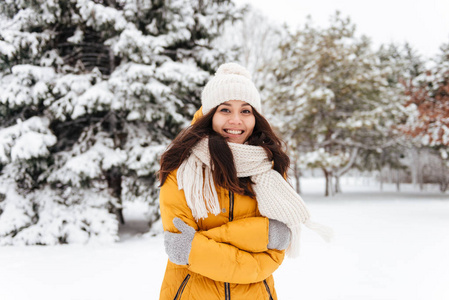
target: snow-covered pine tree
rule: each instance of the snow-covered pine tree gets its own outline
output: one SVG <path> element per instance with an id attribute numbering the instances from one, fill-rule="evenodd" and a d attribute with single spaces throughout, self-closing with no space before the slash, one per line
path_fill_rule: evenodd
<path id="1" fill-rule="evenodd" d="M 408 118 L 402 129 L 409 135 L 414 138 L 415 142 L 424 147 L 430 147 L 439 151 L 442 159 L 446 162 L 446 166 L 449 167 L 449 44 L 445 44 L 440 47 L 441 52 L 433 60 L 433 66 L 412 80 L 405 83 L 407 99 L 407 105 L 413 113 L 409 114 Z M 448 188 L 449 183 L 447 182 L 442 184 L 444 190 Z"/>
<path id="2" fill-rule="evenodd" d="M 382 188 L 383 179 L 388 177 L 388 173 L 395 173 L 395 179 L 398 189 L 400 183 L 398 174 L 411 171 L 412 182 L 416 184 L 421 170 L 420 159 L 416 159 L 420 145 L 412 141 L 407 135 L 403 135 L 399 124 L 405 122 L 408 116 L 413 113 L 413 108 L 408 107 L 405 114 L 401 112 L 402 118 L 396 118 L 398 123 L 394 130 L 396 134 L 397 143 L 389 143 L 389 147 L 382 148 L 377 151 L 368 150 L 364 152 L 356 163 L 356 167 L 371 171 L 379 170 L 379 177 Z M 425 72 L 425 61 L 417 51 L 409 44 L 399 45 L 394 44 L 386 45 L 382 45 L 377 53 L 384 69 L 389 70 L 387 78 L 389 87 L 388 91 L 391 98 L 400 98 L 399 104 L 405 105 L 407 101 L 406 93 L 407 87 L 419 76 Z"/>
<path id="3" fill-rule="evenodd" d="M 0 2 L 0 244 L 49 244 L 83 242 L 94 240 L 116 241 L 123 202 L 137 199 L 148 203 L 151 222 L 158 220 L 157 185 L 156 174 L 159 155 L 181 128 L 187 125 L 199 105 L 201 88 L 218 65 L 227 58 L 228 52 L 212 47 L 211 42 L 220 35 L 222 26 L 228 21 L 238 18 L 241 13 L 231 1 L 215 0 L 53 0 L 8 0 Z"/>
<path id="4" fill-rule="evenodd" d="M 391 127 L 402 108 L 397 97 L 388 93 L 387 70 L 382 67 L 376 53 L 371 50 L 370 41 L 365 37 L 355 37 L 355 27 L 348 18 L 344 18 L 337 12 L 331 19 L 330 27 L 324 29 L 316 28 L 310 19 L 305 26 L 294 33 L 281 45 L 281 59 L 273 61 L 272 70 L 273 77 L 267 89 L 270 93 L 269 99 L 276 121 L 276 126 L 281 130 L 289 145 L 296 163 L 304 167 L 321 168 L 326 178 L 326 196 L 332 193 L 332 178 L 335 178 L 337 188 L 339 177 L 351 167 L 362 149 L 376 149 L 384 147 L 391 141 Z"/>

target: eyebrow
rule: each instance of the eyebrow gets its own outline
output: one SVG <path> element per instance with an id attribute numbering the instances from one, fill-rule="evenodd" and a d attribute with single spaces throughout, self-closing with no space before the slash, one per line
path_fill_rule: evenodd
<path id="1" fill-rule="evenodd" d="M 232 105 L 227 103 L 223 103 L 219 105 L 232 106 Z M 245 103 L 241 105 L 241 107 L 246 106 L 250 106 L 250 104 L 246 103 Z"/>

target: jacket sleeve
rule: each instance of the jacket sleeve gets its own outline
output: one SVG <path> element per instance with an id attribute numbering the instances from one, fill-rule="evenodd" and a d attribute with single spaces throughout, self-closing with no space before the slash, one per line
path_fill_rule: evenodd
<path id="1" fill-rule="evenodd" d="M 221 226 L 210 229 L 206 231 L 199 231 L 198 233 L 208 238 L 220 243 L 226 243 L 234 246 L 242 250 L 250 252 L 262 252 L 267 251 L 268 239 L 269 222 L 268 218 L 262 217 L 250 217 L 229 222 Z"/>
<path id="2" fill-rule="evenodd" d="M 192 242 L 192 246 L 189 258 L 189 270 L 217 281 L 242 284 L 247 284 L 262 281 L 271 275 L 280 265 L 284 258 L 285 251 L 273 250 L 268 250 L 264 252 L 254 253 L 244 251 L 232 245 L 217 242 L 202 235 L 197 233 Z"/>
<path id="3" fill-rule="evenodd" d="M 193 240 L 189 260 L 189 270 L 215 280 L 233 283 L 251 283 L 261 281 L 267 278 L 279 267 L 283 260 L 285 251 L 271 250 L 266 250 L 268 242 L 268 219 L 262 217 L 258 218 L 251 218 L 233 221 L 220 227 L 205 231 L 197 232 Z M 175 172 L 172 172 L 167 178 L 160 191 L 160 202 L 161 216 L 164 230 L 172 232 L 178 232 L 172 222 L 176 216 L 198 231 L 198 227 L 186 202 L 184 192 L 178 189 Z M 242 233 L 237 231 L 246 229 L 248 233 Z M 246 248 L 246 252 L 238 247 Z M 259 230 L 258 234 L 254 233 Z"/>
<path id="4" fill-rule="evenodd" d="M 171 172 L 162 186 L 160 190 L 159 201 L 162 223 L 164 231 L 168 231 L 176 233 L 180 233 L 173 224 L 173 219 L 176 217 L 180 218 L 183 221 L 188 225 L 192 227 L 197 231 L 199 229 L 190 209 L 187 204 L 183 190 L 179 190 L 178 187 L 176 177 L 176 172 Z"/>

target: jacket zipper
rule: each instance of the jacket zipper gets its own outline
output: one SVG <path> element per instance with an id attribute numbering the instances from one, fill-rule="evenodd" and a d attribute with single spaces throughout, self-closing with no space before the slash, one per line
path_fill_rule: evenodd
<path id="1" fill-rule="evenodd" d="M 229 191 L 229 221 L 232 221 L 233 219 L 234 201 L 234 193 L 231 191 Z M 226 282 L 224 283 L 225 293 L 225 300 L 231 300 L 230 291 L 230 284 Z"/>
<path id="2" fill-rule="evenodd" d="M 225 285 L 225 300 L 229 300 L 231 299 L 230 294 L 230 284 L 226 282 Z"/>
<path id="3" fill-rule="evenodd" d="M 181 284 L 178 290 L 176 295 L 175 296 L 174 300 L 176 300 L 180 299 L 184 290 L 185 286 L 186 286 L 189 279 L 190 278 L 190 274 L 187 274 L 187 275 Z"/>
<path id="4" fill-rule="evenodd" d="M 234 203 L 234 193 L 231 191 L 229 191 L 229 197 L 230 201 L 229 210 L 229 221 L 233 221 L 233 217 Z"/>
<path id="5" fill-rule="evenodd" d="M 273 300 L 273 298 L 271 294 L 271 292 L 267 283 L 265 279 L 264 282 L 263 280 L 264 284 L 269 296 L 269 300 Z"/>

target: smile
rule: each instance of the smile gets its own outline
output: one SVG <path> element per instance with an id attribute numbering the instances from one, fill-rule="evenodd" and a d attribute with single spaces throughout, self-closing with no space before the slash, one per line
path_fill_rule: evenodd
<path id="1" fill-rule="evenodd" d="M 245 131 L 239 130 L 232 130 L 224 129 L 225 132 L 230 134 L 239 135 L 243 133 Z"/>

